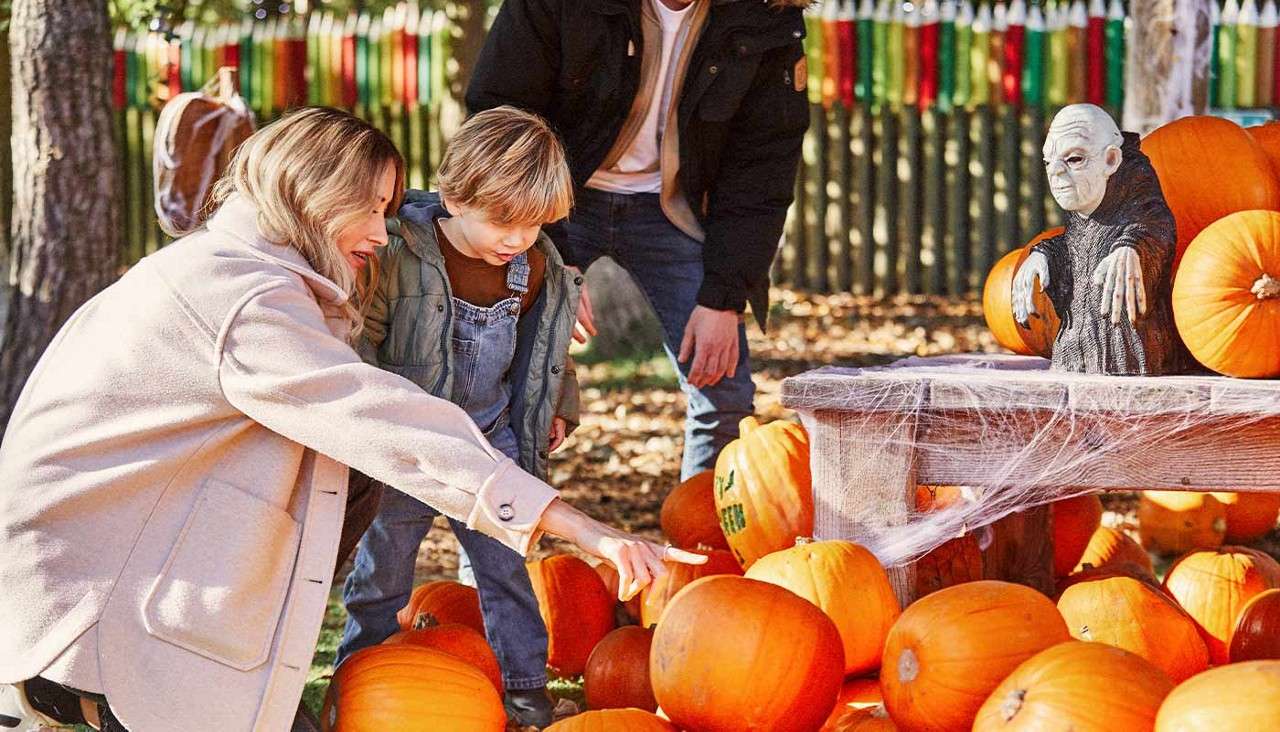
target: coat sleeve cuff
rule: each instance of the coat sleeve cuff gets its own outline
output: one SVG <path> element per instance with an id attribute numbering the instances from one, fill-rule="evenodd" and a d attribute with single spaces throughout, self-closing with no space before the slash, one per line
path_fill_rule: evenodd
<path id="1" fill-rule="evenodd" d="M 747 296 L 746 291 L 740 288 L 728 285 L 707 274 L 701 286 L 697 296 L 697 304 L 714 310 L 729 311 L 740 313 L 744 312 L 746 306 Z"/>
<path id="2" fill-rule="evenodd" d="M 538 529 L 542 516 L 549 504 L 559 496 L 550 486 L 521 469 L 511 459 L 505 459 L 484 482 L 477 493 L 475 503 L 466 522 L 467 527 L 490 536 L 523 555 L 527 555 L 543 532 Z"/>

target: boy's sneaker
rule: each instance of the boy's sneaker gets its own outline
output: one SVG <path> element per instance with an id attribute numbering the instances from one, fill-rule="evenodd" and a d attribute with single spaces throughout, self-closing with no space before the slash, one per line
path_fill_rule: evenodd
<path id="1" fill-rule="evenodd" d="M 554 702 L 545 688 L 525 690 L 508 690 L 505 695 L 504 704 L 509 721 L 521 728 L 532 727 L 539 730 L 551 725 L 553 721 Z"/>

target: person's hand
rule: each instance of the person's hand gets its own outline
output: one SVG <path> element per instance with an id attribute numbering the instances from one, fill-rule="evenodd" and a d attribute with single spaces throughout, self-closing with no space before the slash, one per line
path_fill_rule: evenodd
<path id="1" fill-rule="evenodd" d="M 688 377 L 688 383 L 696 388 L 714 385 L 726 376 L 733 378 L 736 374 L 736 369 L 739 353 L 739 316 L 735 311 L 715 310 L 699 305 L 694 308 L 687 325 L 677 360 L 681 363 L 686 363 L 693 358 Z"/>
<path id="2" fill-rule="evenodd" d="M 573 337 L 575 341 L 581 344 L 586 344 L 591 337 L 597 336 L 597 330 L 594 321 L 594 315 L 586 281 L 584 277 L 580 290 L 580 297 Z M 575 267 L 568 267 L 569 270 L 581 276 L 580 270 Z"/>
<path id="3" fill-rule="evenodd" d="M 1100 262 L 1093 274 L 1093 284 L 1102 287 L 1100 313 L 1104 317 L 1110 316 L 1112 325 L 1118 325 L 1121 321 L 1122 314 L 1127 314 L 1130 323 L 1136 324 L 1139 317 L 1146 314 L 1147 305 L 1140 258 L 1134 247 L 1124 246 L 1115 250 Z"/>
<path id="4" fill-rule="evenodd" d="M 706 563 L 706 556 L 662 545 L 637 537 L 594 520 L 561 499 L 552 502 L 544 512 L 538 528 L 571 542 L 588 553 L 612 564 L 619 573 L 618 600 L 625 601 L 631 599 L 657 577 L 667 573 L 664 561 L 691 564 Z"/>
<path id="5" fill-rule="evenodd" d="M 552 421 L 551 429 L 549 435 L 549 443 L 548 452 L 554 452 L 563 445 L 567 431 L 567 423 L 565 419 L 556 415 Z"/>
<path id="6" fill-rule="evenodd" d="M 1033 251 L 1022 264 L 1013 279 L 1011 300 L 1015 321 L 1024 327 L 1028 327 L 1030 315 L 1037 313 L 1034 301 L 1034 286 L 1036 278 L 1039 278 L 1041 289 L 1049 287 L 1049 276 L 1048 261 L 1043 252 Z"/>

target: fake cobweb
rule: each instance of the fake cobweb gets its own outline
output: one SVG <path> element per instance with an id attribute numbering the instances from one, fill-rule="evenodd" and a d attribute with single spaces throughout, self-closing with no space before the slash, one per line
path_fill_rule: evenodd
<path id="1" fill-rule="evenodd" d="M 809 433 L 815 505 L 815 537 L 851 539 L 869 548 L 887 568 L 910 562 L 951 539 L 983 528 L 1009 514 L 1064 498 L 1105 489 L 1279 490 L 1280 486 L 1280 381 L 1257 381 L 1205 375 L 1149 377 L 1091 375 L 1050 371 L 1047 359 L 981 354 L 907 359 L 884 367 L 860 369 L 828 367 L 787 379 L 783 384 L 782 404 L 797 411 Z M 960 500 L 942 510 L 916 511 L 916 486 L 960 486 Z"/>

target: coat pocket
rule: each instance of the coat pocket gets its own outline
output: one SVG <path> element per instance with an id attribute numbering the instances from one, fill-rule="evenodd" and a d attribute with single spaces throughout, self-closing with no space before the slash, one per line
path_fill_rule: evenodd
<path id="1" fill-rule="evenodd" d="M 209 478 L 143 605 L 143 621 L 150 635 L 243 672 L 256 667 L 268 659 L 296 558 L 301 533 L 299 525 L 286 511 L 223 482 Z"/>

